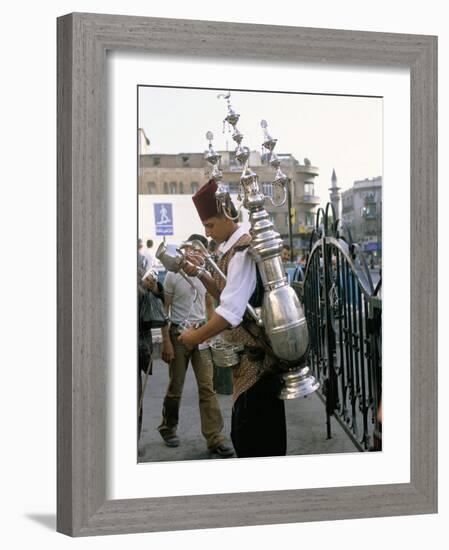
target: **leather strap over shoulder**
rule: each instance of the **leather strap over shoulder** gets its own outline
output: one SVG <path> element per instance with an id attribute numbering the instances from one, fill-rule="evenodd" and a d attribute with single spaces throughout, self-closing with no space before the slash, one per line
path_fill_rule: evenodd
<path id="1" fill-rule="evenodd" d="M 249 243 L 247 244 L 245 244 L 233 247 L 235 248 L 233 249 L 237 252 L 243 251 L 249 248 Z"/>

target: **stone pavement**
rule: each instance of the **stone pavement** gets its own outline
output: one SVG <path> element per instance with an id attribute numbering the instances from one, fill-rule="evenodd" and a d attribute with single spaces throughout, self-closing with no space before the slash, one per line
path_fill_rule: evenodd
<path id="1" fill-rule="evenodd" d="M 139 448 L 139 462 L 181 461 L 206 459 L 211 458 L 207 450 L 205 442 L 201 434 L 196 383 L 192 368 L 188 369 L 181 405 L 178 432 L 181 442 L 178 448 L 170 448 L 165 445 L 157 430 L 161 416 L 162 404 L 168 381 L 168 366 L 160 359 L 155 359 L 153 366 L 153 375 L 149 375 L 143 405 L 143 422 Z M 322 401 L 315 392 L 307 397 L 286 401 L 288 445 L 287 455 L 324 454 L 358 452 L 354 445 L 336 420 L 332 416 L 332 439 L 327 439 L 325 408 Z M 218 395 L 221 409 L 224 419 L 224 434 L 230 438 L 230 427 L 232 395 Z"/>

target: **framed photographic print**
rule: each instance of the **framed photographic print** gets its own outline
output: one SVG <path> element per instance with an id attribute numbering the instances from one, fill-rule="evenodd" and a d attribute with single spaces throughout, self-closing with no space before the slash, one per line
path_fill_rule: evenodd
<path id="1" fill-rule="evenodd" d="M 265 233 L 271 222 L 272 238 L 282 239 L 282 265 L 310 320 L 312 351 L 309 361 L 326 406 L 314 396 L 304 400 L 292 386 L 283 390 L 288 434 L 287 456 L 380 450 L 379 398 L 381 394 L 381 324 L 376 325 L 377 335 L 369 331 L 370 320 L 365 324 L 364 311 L 369 303 L 379 305 L 372 313 L 380 318 L 382 253 L 382 188 L 383 98 L 379 96 L 341 95 L 285 91 L 231 90 L 191 87 L 139 85 L 138 92 L 139 171 L 138 176 L 138 217 L 139 261 L 153 271 L 147 275 L 163 284 L 170 321 L 169 335 L 155 333 L 152 340 L 166 351 L 161 354 L 155 348 L 149 368 L 145 350 L 152 333 L 140 329 L 141 391 L 139 411 L 139 462 L 175 461 L 235 456 L 226 434 L 231 433 L 231 410 L 236 399 L 231 363 L 238 358 L 223 360 L 223 335 L 191 353 L 179 344 L 179 336 L 187 323 L 202 325 L 211 305 L 201 281 L 186 280 L 182 273 L 168 273 L 154 256 L 162 242 L 177 246 L 196 239 L 198 248 L 212 244 L 214 259 L 205 257 L 212 274 L 217 271 L 220 252 L 218 244 L 204 236 L 204 227 L 193 211 L 192 197 L 207 184 L 214 170 L 237 210 L 242 229 L 251 230 L 247 207 L 240 208 L 245 191 L 241 187 L 242 170 L 256 170 L 266 212 Z M 333 318 L 328 355 L 324 305 L 317 322 L 313 322 L 319 309 L 314 288 L 322 286 L 320 269 L 314 269 L 314 263 L 323 264 L 322 240 L 317 237 L 330 199 L 342 233 L 351 225 L 349 238 L 363 247 L 359 255 L 369 264 L 355 288 L 368 297 L 353 322 L 348 278 L 344 277 L 344 255 L 352 265 L 352 260 L 341 248 L 336 255 L 330 240 L 326 246 L 334 259 L 328 263 L 330 288 L 322 296 L 334 295 L 339 302 L 336 316 L 328 303 Z M 329 79 L 335 89 L 343 74 L 329 76 L 329 69 L 308 76 L 305 66 L 287 77 L 272 67 L 268 80 L 291 90 L 308 82 L 318 89 Z M 255 71 L 234 65 L 229 82 L 239 83 L 246 75 L 255 86 Z M 114 100 L 118 120 L 124 120 L 123 105 L 131 102 L 117 93 Z M 220 80 L 221 63 L 207 69 L 209 82 Z M 377 72 L 375 81 L 371 73 L 365 89 L 378 92 L 381 79 Z M 142 75 L 153 73 L 144 59 L 132 63 Z M 238 109 L 237 131 L 222 118 Z M 350 346 L 349 324 L 354 328 L 353 339 L 362 342 L 357 354 Z M 114 58 L 115 74 L 129 64 L 129 58 Z M 408 93 L 408 75 L 404 72 L 394 80 L 401 81 L 404 95 Z M 148 291 L 140 287 L 140 308 L 143 312 Z M 397 109 L 395 120 L 409 117 L 406 102 L 401 115 Z M 120 144 L 111 157 L 123 157 L 125 144 Z M 287 175 L 289 184 L 281 192 L 278 180 Z M 396 147 L 395 164 L 399 167 L 401 154 Z M 331 377 L 340 381 L 328 392 Z M 331 424 L 334 417 L 342 421 L 342 427 Z M 306 268 L 311 242 L 314 251 Z M 114 124 L 121 136 L 128 132 Z M 151 321 L 141 321 L 140 326 L 151 326 Z M 327 370 L 332 355 L 332 376 Z M 122 75 L 113 82 L 130 80 Z M 189 78 L 198 77 L 192 67 Z M 408 134 L 398 141 L 408 143 Z M 179 74 L 181 68 L 165 73 Z M 348 88 L 348 70 L 344 75 Z"/>
<path id="2" fill-rule="evenodd" d="M 58 531 L 74 536 L 223 527 L 437 512 L 436 300 L 437 239 L 436 220 L 437 190 L 437 44 L 436 37 L 321 29 L 85 14 L 71 14 L 58 19 Z M 385 316 L 391 323 L 384 331 L 382 407 L 386 422 L 381 452 L 201 461 L 138 463 L 136 429 L 136 349 L 135 244 L 137 231 L 146 239 L 150 230 L 138 228 L 136 181 L 151 195 L 151 175 L 142 179 L 141 161 L 154 163 L 168 149 L 156 148 L 143 159 L 139 147 L 155 138 L 138 116 L 139 94 L 149 88 L 167 95 L 147 98 L 173 144 L 180 133 L 200 136 L 208 149 L 207 131 L 218 137 L 227 103 L 215 96 L 230 94 L 231 102 L 256 91 L 262 95 L 261 109 L 275 93 L 375 98 L 382 116 L 381 168 L 384 181 L 383 221 L 400 211 L 401 230 L 384 225 L 382 248 L 385 277 Z M 191 196 L 197 179 L 162 178 L 162 196 L 181 188 Z M 307 155 L 306 117 L 313 110 L 304 108 L 295 127 L 303 156 Z M 165 199 L 152 206 L 155 220 L 165 221 L 178 214 Z M 334 144 L 343 140 L 343 123 L 332 124 L 330 112 L 327 126 L 320 122 L 319 131 L 334 133 Z M 184 174 L 195 160 L 175 145 Z M 374 218 L 374 202 L 365 195 L 365 218 Z M 207 90 L 214 114 L 202 119 L 200 113 L 208 108 Z M 399 357 L 385 351 L 400 345 L 405 352 Z M 181 96 L 194 89 L 197 97 L 183 102 Z M 271 132 L 283 117 L 275 117 L 267 126 Z M 300 158 L 299 165 L 312 172 L 311 162 Z M 339 472 L 337 477 L 322 478 L 329 469 Z M 367 249 L 375 263 L 374 240 Z M 354 136 L 350 152 L 359 155 Z M 258 141 L 248 139 L 247 145 L 256 150 Z M 396 272 L 403 277 L 392 291 Z M 292 119 L 295 106 L 282 115 Z"/>

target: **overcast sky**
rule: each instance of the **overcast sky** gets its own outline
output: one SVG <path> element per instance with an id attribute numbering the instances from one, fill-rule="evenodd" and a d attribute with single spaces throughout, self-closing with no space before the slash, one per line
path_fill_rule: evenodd
<path id="1" fill-rule="evenodd" d="M 292 153 L 302 164 L 306 156 L 321 173 L 316 180 L 316 194 L 320 195 L 323 203 L 327 202 L 332 172 L 335 168 L 340 188 L 347 189 L 357 180 L 382 175 L 382 98 L 318 95 L 244 91 L 231 91 L 231 103 L 235 111 L 241 115 L 237 126 L 244 135 L 242 144 L 260 152 L 263 134 L 259 121 L 267 119 L 269 133 L 278 140 L 275 152 L 280 153 Z M 209 144 L 204 135 L 210 129 L 214 135 L 214 146 L 216 150 L 235 149 L 236 145 L 228 131 L 223 134 L 223 120 L 227 113 L 227 102 L 216 96 L 228 90 L 139 87 L 139 127 L 143 127 L 151 142 L 150 153 L 204 152 Z"/>

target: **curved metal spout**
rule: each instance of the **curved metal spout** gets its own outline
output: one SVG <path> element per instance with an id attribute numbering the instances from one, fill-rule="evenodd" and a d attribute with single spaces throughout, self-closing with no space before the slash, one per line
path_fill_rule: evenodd
<path id="1" fill-rule="evenodd" d="M 284 205 L 287 199 L 287 190 L 284 186 L 278 185 L 282 189 L 283 193 L 282 199 L 278 202 L 277 202 L 270 196 L 266 196 L 266 198 L 270 201 L 272 206 L 276 207 L 280 207 Z M 274 181 L 273 185 L 273 189 L 276 185 Z"/>
<path id="2" fill-rule="evenodd" d="M 237 221 L 239 218 L 240 210 L 243 208 L 241 203 L 237 209 L 236 216 L 232 216 L 227 212 L 230 210 L 231 200 L 229 193 L 226 187 L 225 188 L 220 182 L 217 189 L 215 193 L 216 200 L 220 210 L 222 211 L 225 217 L 233 221 Z"/>
<path id="3" fill-rule="evenodd" d="M 174 245 L 168 244 L 164 241 L 159 246 L 156 252 L 156 257 L 164 266 L 168 271 L 180 274 L 189 284 L 193 289 L 195 294 L 194 301 L 196 302 L 199 295 L 198 291 L 193 283 L 182 268 L 186 261 L 185 256 L 181 248 Z"/>

